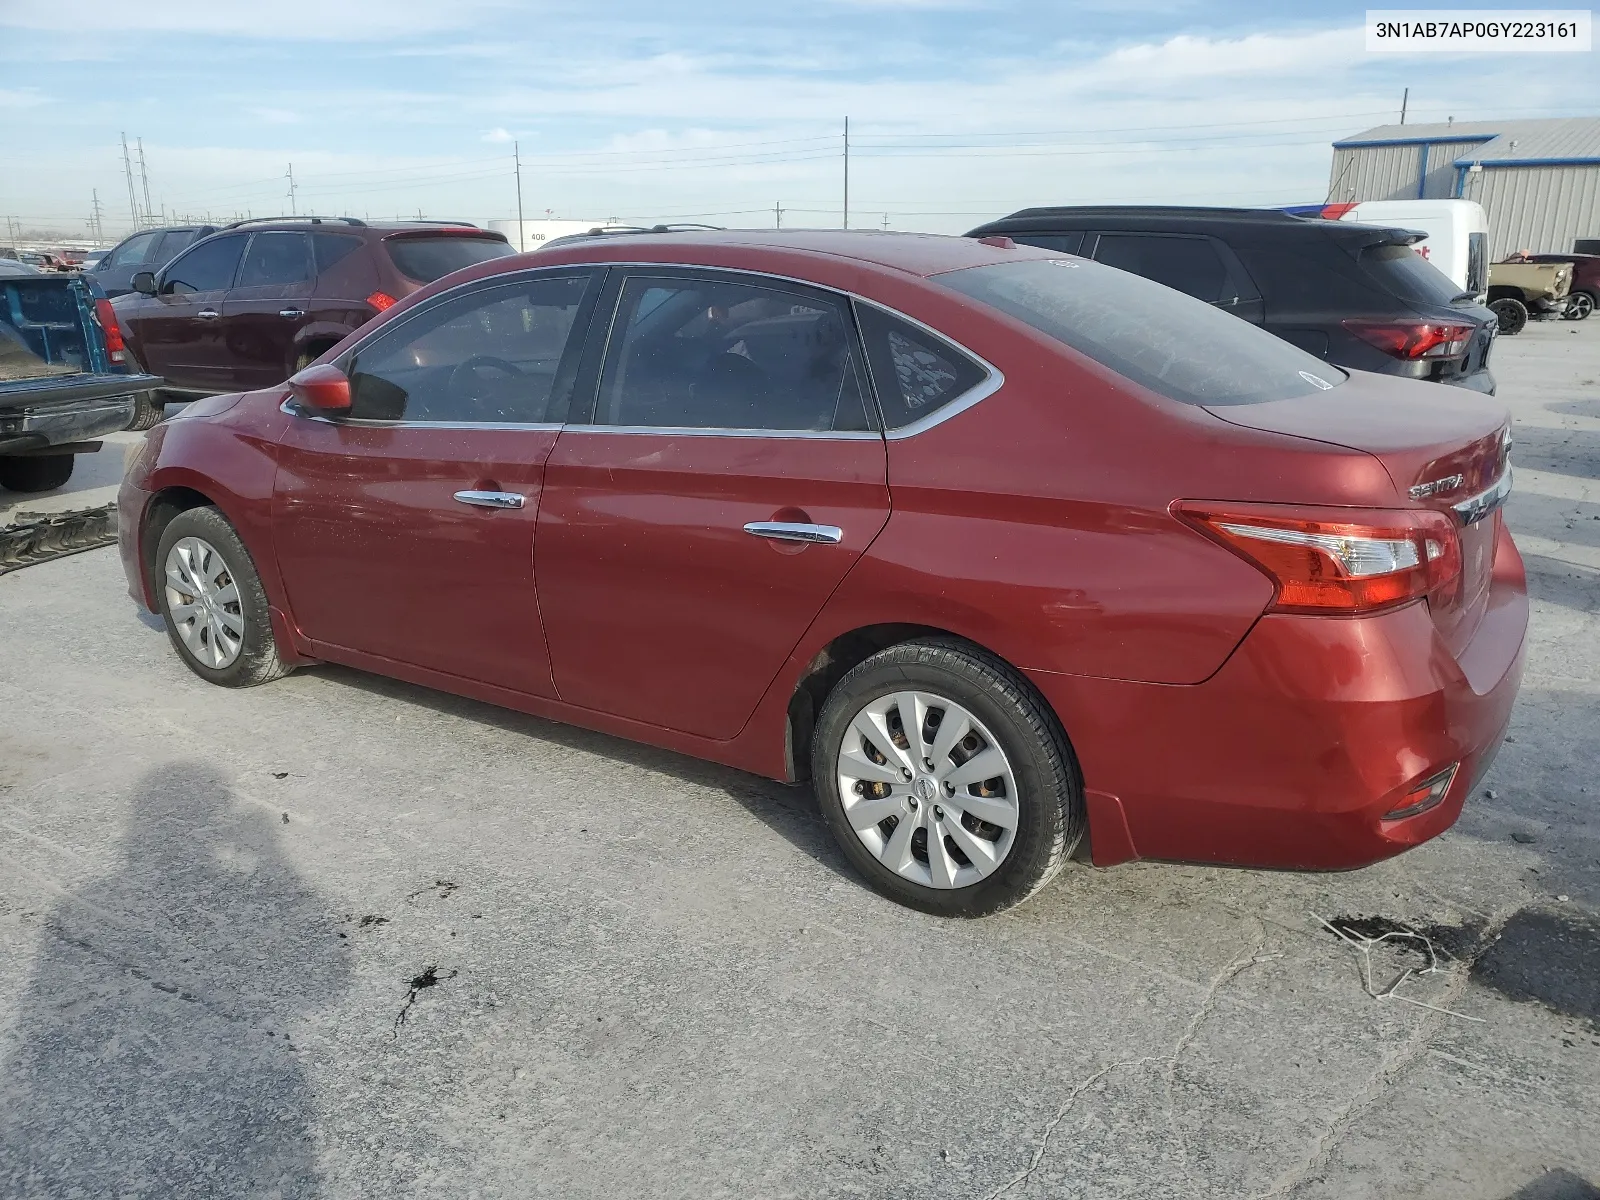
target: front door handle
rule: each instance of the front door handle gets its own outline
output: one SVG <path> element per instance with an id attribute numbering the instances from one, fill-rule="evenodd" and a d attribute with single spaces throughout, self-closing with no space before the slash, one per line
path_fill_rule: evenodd
<path id="1" fill-rule="evenodd" d="M 305 316 L 305 310 L 294 308 L 286 308 L 279 311 L 278 315 L 283 318 L 290 319 L 295 319 Z"/>
<path id="2" fill-rule="evenodd" d="M 211 309 L 202 309 L 195 314 L 198 319 L 210 320 L 220 318 L 221 315 L 219 311 Z"/>
<path id="3" fill-rule="evenodd" d="M 758 521 L 744 524 L 744 531 L 755 536 L 776 540 L 816 544 L 837 544 L 842 541 L 843 531 L 839 527 L 808 523 Z"/>
<path id="4" fill-rule="evenodd" d="M 462 490 L 454 493 L 454 500 L 468 505 L 494 509 L 521 509 L 525 503 L 525 498 L 522 494 L 496 491 Z"/>

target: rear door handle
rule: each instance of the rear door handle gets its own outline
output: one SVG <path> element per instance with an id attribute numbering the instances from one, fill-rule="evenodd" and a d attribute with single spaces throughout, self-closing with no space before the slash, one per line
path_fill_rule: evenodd
<path id="1" fill-rule="evenodd" d="M 195 314 L 198 319 L 210 320 L 219 318 L 221 314 L 216 310 L 208 309 L 204 309 L 199 311 Z"/>
<path id="2" fill-rule="evenodd" d="M 759 537 L 783 541 L 820 544 L 837 544 L 842 541 L 843 531 L 839 527 L 808 523 L 758 521 L 744 524 L 745 532 Z"/>
<path id="3" fill-rule="evenodd" d="M 292 319 L 303 317 L 306 314 L 304 310 L 293 308 L 286 308 L 279 311 L 278 315 L 283 318 Z"/>
<path id="4" fill-rule="evenodd" d="M 521 509 L 525 503 L 525 498 L 522 494 L 494 491 L 464 490 L 454 493 L 454 500 L 472 506 L 496 509 Z"/>

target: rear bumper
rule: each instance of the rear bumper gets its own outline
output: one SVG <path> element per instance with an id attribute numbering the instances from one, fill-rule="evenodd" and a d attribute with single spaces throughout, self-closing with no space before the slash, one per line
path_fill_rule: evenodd
<path id="1" fill-rule="evenodd" d="M 1489 396 L 1495 396 L 1497 385 L 1491 372 L 1487 368 L 1470 373 L 1442 379 L 1440 382 L 1453 386 L 1460 387 Z"/>
<path id="2" fill-rule="evenodd" d="M 1360 867 L 1404 851 L 1449 829 L 1499 747 L 1521 682 L 1528 608 L 1522 561 L 1502 525 L 1489 602 L 1473 640 L 1459 656 L 1450 654 L 1422 603 L 1355 620 L 1274 614 L 1263 617 L 1225 665 L 1206 683 L 1189 686 L 1153 685 L 1027 672 L 1059 714 L 1077 752 L 1089 796 L 1091 842 L 1097 865 L 1143 857 L 1269 868 L 1324 870 Z M 1412 786 L 1455 763 L 1460 764 L 1442 803 L 1412 818 L 1385 821 Z"/>
<path id="3" fill-rule="evenodd" d="M 0 394 L 0 448 L 33 449 L 87 440 L 124 429 L 132 420 L 137 396 L 159 381 L 156 377 L 117 375 L 80 375 L 50 377 L 10 384 Z"/>

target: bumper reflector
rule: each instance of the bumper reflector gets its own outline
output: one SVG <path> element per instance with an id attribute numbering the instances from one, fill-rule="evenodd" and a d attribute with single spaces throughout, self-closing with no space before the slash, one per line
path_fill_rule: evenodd
<path id="1" fill-rule="evenodd" d="M 1459 766 L 1458 762 L 1420 782 L 1406 792 L 1402 805 L 1384 814 L 1381 819 L 1385 821 L 1401 820 L 1419 815 L 1435 807 L 1442 802 L 1448 791 Z"/>

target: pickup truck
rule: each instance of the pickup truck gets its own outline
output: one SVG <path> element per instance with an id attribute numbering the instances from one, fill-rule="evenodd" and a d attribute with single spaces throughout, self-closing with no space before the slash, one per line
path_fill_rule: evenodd
<path id="1" fill-rule="evenodd" d="M 161 384 L 160 377 L 129 373 L 122 336 L 107 299 L 91 281 L 79 275 L 0 276 L 0 487 L 20 492 L 40 492 L 62 487 L 71 476 L 76 455 L 100 450 L 99 436 L 127 428 L 133 421 L 138 397 Z"/>

